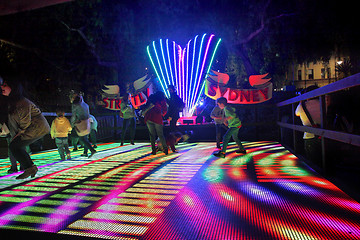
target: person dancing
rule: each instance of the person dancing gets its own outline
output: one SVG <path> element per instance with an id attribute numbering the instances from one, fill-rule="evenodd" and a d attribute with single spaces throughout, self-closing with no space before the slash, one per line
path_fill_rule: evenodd
<path id="1" fill-rule="evenodd" d="M 22 174 L 16 177 L 16 179 L 24 179 L 30 176 L 34 178 L 38 170 L 37 166 L 33 162 L 30 156 L 26 150 L 26 147 L 40 139 L 50 132 L 50 126 L 39 108 L 31 101 L 23 96 L 23 88 L 20 82 L 16 80 L 10 81 L 5 80 L 1 86 L 2 92 L 3 95 L 8 96 L 8 120 L 10 133 L 12 138 L 9 145 L 10 152 L 25 170 Z"/>
<path id="2" fill-rule="evenodd" d="M 229 142 L 231 137 L 232 137 L 238 146 L 240 148 L 235 152 L 238 153 L 246 154 L 246 151 L 243 146 L 241 142 L 238 138 L 238 134 L 240 127 L 241 129 L 242 124 L 236 113 L 234 108 L 228 105 L 227 100 L 225 97 L 221 97 L 216 100 L 216 101 L 219 108 L 224 110 L 225 114 L 225 118 L 224 120 L 228 122 L 228 129 L 224 136 L 223 137 L 223 145 L 221 150 L 217 153 L 213 154 L 215 156 L 223 158 L 225 157 L 225 155 L 228 143 Z"/>
<path id="3" fill-rule="evenodd" d="M 168 148 L 163 132 L 163 116 L 165 116 L 167 112 L 167 108 L 166 99 L 164 93 L 160 91 L 150 96 L 147 103 L 148 107 L 145 113 L 144 120 L 146 124 L 149 131 L 152 150 L 152 154 L 155 155 L 156 153 L 156 146 L 155 142 L 156 140 L 156 136 L 158 136 L 162 145 L 164 153 L 167 155 L 168 153 Z"/>

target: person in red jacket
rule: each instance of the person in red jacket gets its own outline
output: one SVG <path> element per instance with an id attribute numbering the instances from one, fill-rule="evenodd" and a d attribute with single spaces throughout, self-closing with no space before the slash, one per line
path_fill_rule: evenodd
<path id="1" fill-rule="evenodd" d="M 145 122 L 149 131 L 150 139 L 152 150 L 152 154 L 155 155 L 156 153 L 156 147 L 155 142 L 157 138 L 155 137 L 158 136 L 161 143 L 164 148 L 164 152 L 167 156 L 168 152 L 168 149 L 165 138 L 163 132 L 163 116 L 165 116 L 167 112 L 167 108 L 166 99 L 164 93 L 160 91 L 150 95 L 147 103 L 148 107 L 145 114 L 144 119 Z"/>

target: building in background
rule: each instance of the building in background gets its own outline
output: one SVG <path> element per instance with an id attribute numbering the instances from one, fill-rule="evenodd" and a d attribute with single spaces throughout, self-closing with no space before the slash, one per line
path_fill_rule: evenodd
<path id="1" fill-rule="evenodd" d="M 345 77 L 348 75 L 346 69 L 351 68 L 351 64 L 348 56 L 338 56 L 332 55 L 328 61 L 324 61 L 320 60 L 316 62 L 307 62 L 298 64 L 294 63 L 289 69 L 286 75 L 287 81 L 290 85 L 294 85 L 296 89 L 302 89 L 307 87 L 311 85 L 316 85 L 321 87 L 336 81 Z M 349 64 L 350 66 L 344 66 Z"/>

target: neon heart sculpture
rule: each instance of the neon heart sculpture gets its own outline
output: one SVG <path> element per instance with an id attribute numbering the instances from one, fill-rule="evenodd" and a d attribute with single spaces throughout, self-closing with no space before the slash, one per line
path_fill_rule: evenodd
<path id="1" fill-rule="evenodd" d="M 197 35 L 187 43 L 185 48 L 181 48 L 181 46 L 172 41 L 160 39 L 147 46 L 147 52 L 161 86 L 166 96 L 169 98 L 170 94 L 167 89 L 170 84 L 175 86 L 180 97 L 185 103 L 185 116 L 192 116 L 204 90 L 205 83 L 204 79 L 209 72 L 217 49 L 221 41 L 220 38 L 214 41 L 215 34 L 203 34 L 201 38 Z M 204 69 L 207 69 L 205 73 Z"/>

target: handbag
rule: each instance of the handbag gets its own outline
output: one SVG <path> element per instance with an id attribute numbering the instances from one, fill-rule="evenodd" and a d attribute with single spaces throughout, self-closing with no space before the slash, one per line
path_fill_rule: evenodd
<path id="1" fill-rule="evenodd" d="M 312 118 L 310 113 L 308 111 L 304 102 L 301 102 L 301 105 L 312 127 L 316 128 L 320 128 L 321 127 L 320 125 L 315 123 Z M 318 140 L 319 139 L 323 138 L 321 136 L 317 136 Z"/>
<path id="2" fill-rule="evenodd" d="M 80 137 L 82 136 L 89 135 L 91 130 L 90 125 L 90 118 L 87 119 L 79 121 L 81 122 L 75 123 L 75 128 L 76 132 Z"/>
<path id="3" fill-rule="evenodd" d="M 304 102 L 301 102 L 301 105 L 304 111 L 306 116 L 307 116 L 308 119 L 311 124 L 311 126 L 316 128 L 320 128 L 320 125 L 315 123 L 312 118 L 310 113 L 308 111 Z"/>
<path id="4" fill-rule="evenodd" d="M 5 123 L 1 125 L 0 123 L 1 128 L 0 129 L 1 130 L 0 133 L 0 137 L 7 137 L 10 132 L 8 128 Z"/>

